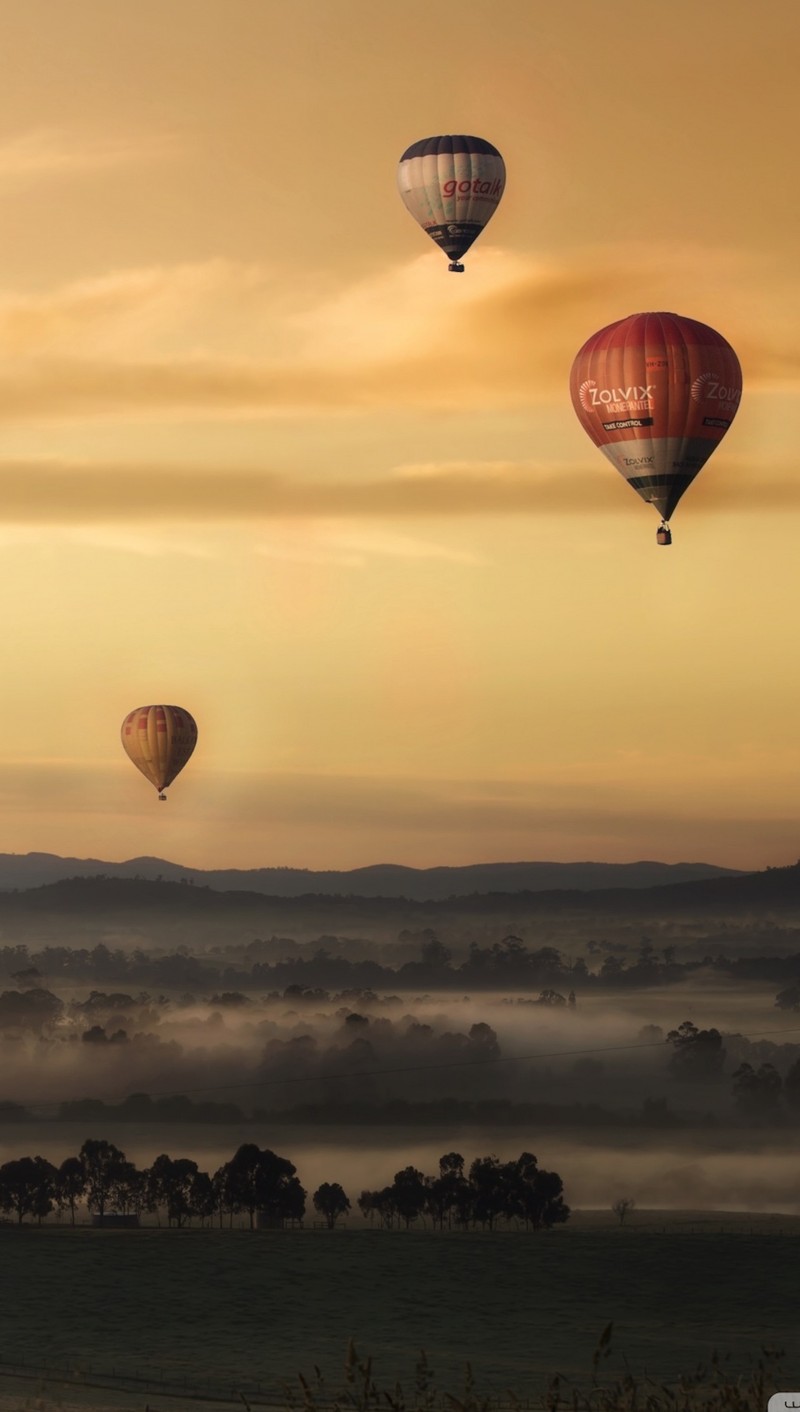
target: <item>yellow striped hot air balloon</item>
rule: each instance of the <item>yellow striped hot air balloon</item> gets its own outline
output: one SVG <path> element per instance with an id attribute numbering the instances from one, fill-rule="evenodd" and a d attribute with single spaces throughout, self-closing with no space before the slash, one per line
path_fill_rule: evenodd
<path id="1" fill-rule="evenodd" d="M 121 729 L 121 739 L 124 750 L 133 763 L 157 789 L 159 800 L 166 800 L 165 790 L 183 768 L 194 751 L 198 735 L 196 723 L 190 713 L 183 708 L 173 705 L 149 705 L 134 709 L 124 719 Z"/>

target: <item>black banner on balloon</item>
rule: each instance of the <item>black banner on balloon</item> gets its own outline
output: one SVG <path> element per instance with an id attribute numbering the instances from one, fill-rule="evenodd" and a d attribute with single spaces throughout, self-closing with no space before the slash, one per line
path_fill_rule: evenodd
<path id="1" fill-rule="evenodd" d="M 430 236 L 452 260 L 458 260 L 470 247 L 481 233 L 483 229 L 483 225 L 477 222 L 453 222 L 445 224 L 426 227 L 427 232 Z"/>
<path id="2" fill-rule="evenodd" d="M 603 426 L 606 431 L 623 430 L 652 426 L 655 423 L 653 417 L 631 417 L 629 418 L 616 420 L 609 422 L 604 422 Z"/>

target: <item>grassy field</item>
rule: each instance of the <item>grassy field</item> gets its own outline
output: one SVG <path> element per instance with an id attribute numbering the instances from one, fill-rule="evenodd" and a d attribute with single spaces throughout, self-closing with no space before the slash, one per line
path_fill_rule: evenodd
<path id="1" fill-rule="evenodd" d="M 543 1234 L 395 1232 L 364 1229 L 283 1232 L 142 1230 L 138 1232 L 4 1228 L 0 1234 L 0 1352 L 4 1359 L 70 1366 L 80 1371 L 150 1376 L 212 1384 L 260 1381 L 270 1391 L 319 1365 L 329 1384 L 338 1383 L 348 1339 L 371 1353 L 379 1382 L 409 1381 L 420 1349 L 425 1349 L 439 1386 L 458 1388 L 468 1361 L 482 1389 L 538 1396 L 545 1376 L 557 1372 L 585 1380 L 599 1336 L 609 1320 L 614 1322 L 612 1353 L 602 1366 L 606 1377 L 632 1372 L 669 1380 L 709 1359 L 714 1349 L 727 1356 L 734 1371 L 745 1368 L 765 1344 L 785 1348 L 783 1386 L 800 1387 L 800 1329 L 797 1324 L 795 1263 L 800 1259 L 800 1223 L 796 1219 L 638 1213 L 631 1224 L 615 1229 L 605 1215 L 588 1213 L 566 1228 Z"/>

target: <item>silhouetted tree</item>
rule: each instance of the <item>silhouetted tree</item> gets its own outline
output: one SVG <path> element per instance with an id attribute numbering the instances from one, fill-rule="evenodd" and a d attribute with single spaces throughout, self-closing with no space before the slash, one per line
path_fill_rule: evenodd
<path id="1" fill-rule="evenodd" d="M 214 1193 L 215 1209 L 218 1215 L 220 1228 L 222 1228 L 224 1217 L 227 1213 L 229 1220 L 229 1225 L 233 1226 L 233 1216 L 236 1209 L 235 1192 L 235 1180 L 231 1177 L 230 1162 L 217 1169 L 211 1177 L 211 1182 Z"/>
<path id="2" fill-rule="evenodd" d="M 297 1222 L 302 1225 L 305 1214 L 307 1194 L 296 1174 L 288 1177 L 283 1183 L 279 1192 L 275 1196 L 271 1204 L 265 1204 L 261 1209 L 266 1215 L 268 1220 Z"/>
<path id="3" fill-rule="evenodd" d="M 4 1163 L 0 1169 L 0 1209 L 16 1212 L 18 1223 L 22 1225 L 25 1215 L 36 1215 L 39 1221 L 53 1209 L 53 1197 L 55 1190 L 56 1169 L 45 1159 L 39 1156 L 34 1158 L 27 1156 Z"/>
<path id="4" fill-rule="evenodd" d="M 503 1214 L 510 1218 L 520 1218 L 535 1230 L 551 1227 L 555 1224 L 566 1222 L 570 1213 L 562 1198 L 563 1184 L 559 1175 L 539 1169 L 536 1157 L 529 1153 L 524 1153 L 517 1159 L 500 1168 L 505 1191 L 505 1205 Z"/>
<path id="5" fill-rule="evenodd" d="M 321 1185 L 313 1195 L 313 1204 L 316 1210 L 320 1211 L 325 1217 L 328 1228 L 333 1229 L 338 1218 L 351 1209 L 349 1200 L 340 1184 L 326 1182 Z"/>
<path id="6" fill-rule="evenodd" d="M 625 973 L 625 962 L 616 956 L 612 955 L 607 955 L 602 964 L 599 973 L 599 978 L 602 983 L 613 985 L 621 982 Z"/>
<path id="7" fill-rule="evenodd" d="M 297 1178 L 294 1164 L 266 1148 L 261 1152 L 256 1181 L 257 1204 L 259 1212 L 271 1223 L 278 1223 L 284 1220 L 302 1220 L 305 1212 L 305 1191 Z"/>
<path id="8" fill-rule="evenodd" d="M 380 1191 L 362 1191 L 357 1203 L 363 1215 L 373 1221 L 374 1214 L 378 1216 L 382 1224 L 388 1229 L 392 1228 L 399 1213 L 395 1203 L 395 1190 L 393 1186 L 384 1188 Z"/>
<path id="9" fill-rule="evenodd" d="M 225 1168 L 224 1188 L 226 1203 L 231 1211 L 247 1211 L 251 1230 L 255 1225 L 255 1214 L 259 1206 L 258 1182 L 261 1160 L 261 1152 L 255 1143 L 241 1145 Z"/>
<path id="10" fill-rule="evenodd" d="M 189 1205 L 192 1213 L 200 1219 L 201 1225 L 207 1220 L 211 1220 L 218 1209 L 218 1201 L 216 1189 L 211 1176 L 206 1172 L 197 1170 L 192 1179 L 189 1200 Z"/>
<path id="11" fill-rule="evenodd" d="M 85 1043 L 104 1044 L 109 1041 L 103 1026 L 98 1024 L 92 1026 L 81 1034 L 81 1040 Z"/>
<path id="12" fill-rule="evenodd" d="M 497 1157 L 489 1156 L 474 1160 L 469 1171 L 469 1183 L 472 1193 L 472 1214 L 474 1221 L 493 1229 L 495 1220 L 507 1210 L 507 1197 L 501 1165 Z"/>
<path id="13" fill-rule="evenodd" d="M 78 1159 L 82 1162 L 86 1176 L 87 1207 L 102 1219 L 116 1183 L 122 1172 L 126 1159 L 124 1153 L 113 1144 L 105 1140 L 86 1139 L 80 1151 Z"/>
<path id="14" fill-rule="evenodd" d="M 483 1059 L 492 1059 L 499 1056 L 501 1051 L 496 1032 L 490 1025 L 484 1022 L 478 1022 L 471 1025 L 468 1035 L 471 1049 Z"/>
<path id="15" fill-rule="evenodd" d="M 620 1225 L 624 1224 L 626 1218 L 635 1208 L 636 1204 L 634 1199 L 629 1197 L 624 1197 L 617 1200 L 612 1206 L 611 1210 L 618 1218 Z"/>
<path id="16" fill-rule="evenodd" d="M 470 1204 L 469 1186 L 464 1175 L 464 1160 L 460 1153 L 451 1152 L 440 1157 L 438 1176 L 427 1184 L 426 1208 L 431 1216 L 434 1226 L 443 1227 L 446 1219 L 449 1228 L 454 1217 L 460 1222 L 468 1216 Z"/>
<path id="17" fill-rule="evenodd" d="M 426 938 L 421 947 L 421 956 L 423 964 L 434 971 L 441 971 L 448 967 L 452 959 L 452 951 L 444 945 L 434 932 L 427 930 L 423 934 Z"/>
<path id="18" fill-rule="evenodd" d="M 192 1201 L 195 1179 L 199 1173 L 197 1163 L 188 1158 L 172 1159 L 162 1153 L 153 1163 L 147 1174 L 148 1195 L 153 1206 L 166 1208 L 168 1225 L 176 1224 L 179 1229 L 196 1213 Z"/>
<path id="19" fill-rule="evenodd" d="M 266 1224 L 278 1224 L 285 1220 L 302 1220 L 305 1210 L 305 1192 L 296 1176 L 296 1168 L 291 1162 L 268 1149 L 262 1151 L 254 1144 L 243 1144 L 223 1171 L 222 1186 L 225 1201 L 231 1210 L 242 1210 L 248 1212 L 250 1228 L 254 1228 L 256 1211 L 261 1212 Z"/>
<path id="20" fill-rule="evenodd" d="M 361 1193 L 357 1200 L 357 1205 L 362 1214 L 365 1219 L 369 1219 L 371 1225 L 373 1224 L 375 1215 L 379 1213 L 375 1199 L 376 1193 L 364 1189 Z"/>
<path id="21" fill-rule="evenodd" d="M 55 1187 L 55 1198 L 60 1209 L 70 1209 L 71 1225 L 75 1226 L 75 1215 L 76 1205 L 85 1193 L 87 1185 L 87 1177 L 84 1165 L 80 1158 L 73 1156 L 65 1159 L 58 1169 Z"/>
<path id="22" fill-rule="evenodd" d="M 56 995 L 38 986 L 23 992 L 15 991 L 7 991 L 0 993 L 0 1028 L 14 1028 L 40 1032 L 51 1027 L 63 1014 L 64 1004 Z"/>
<path id="23" fill-rule="evenodd" d="M 57 1179 L 58 1174 L 55 1166 L 41 1156 L 37 1156 L 33 1159 L 37 1172 L 38 1178 L 34 1195 L 33 1213 L 37 1218 L 38 1224 L 54 1210 Z"/>
<path id="24" fill-rule="evenodd" d="M 146 1173 L 138 1170 L 133 1162 L 124 1160 L 118 1164 L 109 1192 L 109 1203 L 115 1211 L 125 1215 L 132 1214 L 140 1215 L 141 1211 L 152 1207 L 148 1194 Z"/>
<path id="25" fill-rule="evenodd" d="M 391 1188 L 394 1207 L 397 1213 L 404 1221 L 407 1229 L 412 1222 L 420 1217 L 425 1209 L 427 1196 L 427 1183 L 424 1175 L 411 1165 L 396 1174 Z"/>
<path id="26" fill-rule="evenodd" d="M 101 1025 L 92 1025 L 91 1029 L 85 1029 L 80 1037 L 85 1045 L 126 1045 L 131 1042 L 128 1038 L 127 1029 L 114 1029 L 113 1034 L 107 1035 Z"/>
<path id="27" fill-rule="evenodd" d="M 669 1063 L 669 1069 L 673 1076 L 681 1080 L 700 1082 L 721 1078 L 726 1054 L 719 1031 L 715 1029 L 700 1030 L 690 1021 L 685 1021 L 675 1030 L 669 1031 L 666 1041 L 674 1047 Z"/>

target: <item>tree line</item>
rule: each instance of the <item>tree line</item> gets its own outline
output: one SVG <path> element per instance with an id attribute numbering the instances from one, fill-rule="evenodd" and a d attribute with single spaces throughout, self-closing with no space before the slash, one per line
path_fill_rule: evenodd
<path id="1" fill-rule="evenodd" d="M 800 1057 L 782 1074 L 768 1058 L 757 1065 L 743 1059 L 731 1073 L 732 1093 L 735 1110 L 749 1122 L 775 1124 L 791 1116 L 796 1121 L 800 1114 Z M 667 1034 L 667 1042 L 673 1047 L 668 1067 L 673 1078 L 691 1083 L 717 1081 L 725 1077 L 725 1062 L 727 1054 L 722 1035 L 716 1028 L 700 1029 L 689 1020 Z M 757 1054 L 759 1045 L 750 1047 Z M 738 1037 L 730 1036 L 729 1043 Z"/>
<path id="2" fill-rule="evenodd" d="M 15 1216 L 19 1226 L 29 1217 L 40 1223 L 54 1212 L 69 1213 L 71 1226 L 82 1203 L 99 1225 L 110 1215 L 138 1218 L 146 1211 L 166 1218 L 167 1226 L 183 1228 L 193 1222 L 233 1226 L 234 1216 L 247 1216 L 249 1227 L 304 1224 L 308 1197 L 290 1160 L 252 1143 L 242 1144 L 231 1159 L 212 1174 L 200 1170 L 196 1161 L 160 1154 L 149 1168 L 138 1169 L 116 1145 L 104 1139 L 86 1139 L 78 1153 L 56 1166 L 41 1156 L 15 1158 L 0 1166 L 0 1210 Z M 393 1183 L 379 1191 L 362 1191 L 357 1204 L 363 1215 L 389 1229 L 430 1220 L 434 1227 L 493 1228 L 500 1219 L 539 1230 L 568 1220 L 561 1177 L 539 1168 L 535 1157 L 527 1153 L 505 1164 L 493 1156 L 476 1158 L 466 1174 L 463 1156 L 450 1152 L 440 1159 L 438 1175 L 428 1177 L 410 1165 L 395 1175 Z M 312 1195 L 313 1208 L 331 1230 L 352 1206 L 340 1183 L 324 1181 Z"/>
<path id="3" fill-rule="evenodd" d="M 274 991 L 277 999 L 286 987 L 350 989 L 398 987 L 404 990 L 497 989 L 519 990 L 548 988 L 602 990 L 670 986 L 709 971 L 734 981 L 773 980 L 789 988 L 799 985 L 800 953 L 734 957 L 717 955 L 678 962 L 672 944 L 657 950 L 649 938 L 643 938 L 635 954 L 625 957 L 626 945 L 589 941 L 587 951 L 602 960 L 595 970 L 581 957 L 569 960 L 554 946 L 531 946 L 512 933 L 483 946 L 473 941 L 460 961 L 430 927 L 417 933 L 400 933 L 399 942 L 416 947 L 419 957 L 396 965 L 370 958 L 349 958 L 338 950 L 348 939 L 321 938 L 314 951 L 286 937 L 248 943 L 240 960 L 221 963 L 209 955 L 195 956 L 183 946 L 172 952 L 111 949 L 101 942 L 92 948 L 49 945 L 33 952 L 24 944 L 0 947 L 0 973 L 27 985 L 41 985 L 45 978 L 171 988 Z M 262 958 L 265 947 L 274 953 L 270 960 Z M 795 942 L 796 931 L 786 935 Z"/>

